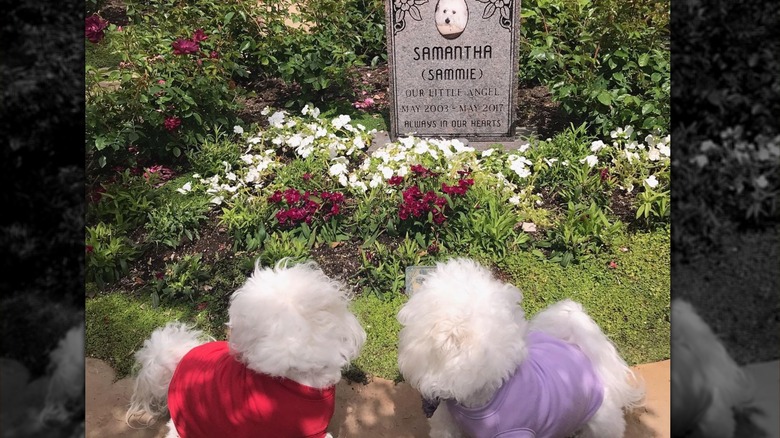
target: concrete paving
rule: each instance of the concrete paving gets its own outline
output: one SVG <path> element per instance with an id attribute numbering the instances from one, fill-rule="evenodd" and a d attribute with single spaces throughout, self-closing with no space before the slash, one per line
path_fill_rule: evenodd
<path id="1" fill-rule="evenodd" d="M 336 408 L 329 430 L 336 438 L 362 438 L 367 437 L 390 438 L 428 438 L 429 427 L 421 409 L 420 395 L 406 383 L 396 384 L 390 381 L 378 378 L 366 385 L 343 381 L 338 385 Z M 104 361 L 88 358 L 86 362 L 86 438 L 114 437 L 119 438 L 165 438 L 164 420 L 148 428 L 132 428 L 125 423 L 124 416 L 133 389 L 131 380 L 127 378 L 116 381 L 114 371 Z M 669 389 L 670 369 L 668 361 L 641 365 L 634 368 L 644 379 L 647 390 L 646 407 L 628 418 L 627 438 L 670 438 L 669 415 Z"/>

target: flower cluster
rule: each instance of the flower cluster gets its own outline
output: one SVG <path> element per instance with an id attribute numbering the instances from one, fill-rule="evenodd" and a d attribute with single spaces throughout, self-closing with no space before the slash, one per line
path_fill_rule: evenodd
<path id="1" fill-rule="evenodd" d="M 433 190 L 429 190 L 423 193 L 421 188 L 416 184 L 402 190 L 402 201 L 398 207 L 398 217 L 403 221 L 412 218 L 417 219 L 426 217 L 430 214 L 433 222 L 438 225 L 446 221 L 446 210 L 448 206 L 447 198 L 438 194 Z M 441 192 L 451 197 L 459 197 L 465 195 L 469 188 L 474 184 L 474 180 L 465 178 L 470 175 L 471 171 L 458 171 L 460 178 L 457 183 L 453 185 L 441 184 Z M 440 175 L 419 164 L 410 165 L 411 178 L 422 180 L 437 177 Z M 390 186 L 398 186 L 404 181 L 403 177 L 393 176 L 387 181 Z"/>
<path id="2" fill-rule="evenodd" d="M 343 194 L 338 192 L 330 192 L 324 191 L 319 193 L 306 191 L 302 192 L 293 188 L 289 188 L 283 191 L 276 190 L 268 199 L 269 203 L 281 205 L 284 204 L 287 208 L 282 208 L 277 212 L 275 216 L 280 225 L 287 226 L 295 226 L 302 223 L 311 224 L 318 213 L 322 215 L 322 220 L 326 221 L 334 216 L 339 214 L 345 199 Z"/>
<path id="3" fill-rule="evenodd" d="M 85 37 L 91 42 L 96 44 L 100 42 L 105 36 L 104 30 L 110 23 L 99 16 L 93 14 L 85 19 Z"/>
<path id="4" fill-rule="evenodd" d="M 200 42 L 204 41 L 209 38 L 202 29 L 197 29 L 194 33 L 191 39 L 178 38 L 171 44 L 175 55 L 185 55 L 198 53 L 200 50 Z"/>
<path id="5" fill-rule="evenodd" d="M 431 213 L 434 224 L 440 224 L 447 220 L 443 210 L 447 204 L 446 198 L 438 196 L 434 191 L 430 190 L 423 194 L 418 186 L 414 185 L 404 190 L 402 193 L 403 202 L 399 205 L 398 217 L 402 220 L 406 220 L 410 218 L 421 218 L 426 216 Z"/>

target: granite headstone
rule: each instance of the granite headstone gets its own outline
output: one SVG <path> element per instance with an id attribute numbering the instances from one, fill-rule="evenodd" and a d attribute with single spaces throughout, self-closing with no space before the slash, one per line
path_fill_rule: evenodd
<path id="1" fill-rule="evenodd" d="M 390 135 L 392 139 L 409 134 L 421 137 L 461 138 L 474 141 L 497 141 L 513 139 L 518 67 L 517 62 L 520 0 L 386 0 L 385 5 L 390 81 Z"/>

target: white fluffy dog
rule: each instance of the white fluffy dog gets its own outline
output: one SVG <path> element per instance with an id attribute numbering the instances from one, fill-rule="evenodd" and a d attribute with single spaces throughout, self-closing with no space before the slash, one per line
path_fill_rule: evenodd
<path id="1" fill-rule="evenodd" d="M 671 388 L 672 406 L 672 435 L 676 437 L 689 436 L 695 438 L 730 438 L 735 436 L 736 424 L 735 410 L 746 408 L 752 399 L 752 381 L 733 360 L 711 329 L 699 316 L 689 302 L 676 298 L 672 303 L 672 384 Z"/>
<path id="2" fill-rule="evenodd" d="M 402 325 L 399 347 L 399 367 L 405 379 L 428 400 L 442 400 L 430 421 L 432 437 L 563 438 L 579 431 L 587 438 L 622 438 L 625 428 L 624 410 L 640 406 L 644 396 L 644 390 L 610 341 L 577 302 L 566 300 L 552 305 L 527 322 L 520 304 L 523 295 L 515 286 L 497 281 L 487 269 L 469 259 L 453 259 L 437 265 L 399 312 L 398 319 Z"/>
<path id="3" fill-rule="evenodd" d="M 459 36 L 465 30 L 468 20 L 468 7 L 465 0 L 439 0 L 435 8 L 435 22 L 438 30 L 441 35 L 448 39 L 453 39 Z"/>
<path id="4" fill-rule="evenodd" d="M 128 421 L 139 415 L 150 414 L 154 418 L 168 411 L 171 415 L 168 437 L 196 438 L 227 437 L 235 438 L 263 436 L 286 437 L 325 437 L 328 424 L 334 412 L 336 383 L 341 379 L 341 369 L 357 357 L 367 335 L 348 307 L 348 297 L 342 284 L 329 278 L 312 262 L 288 266 L 284 260 L 272 268 L 256 267 L 252 276 L 232 295 L 229 309 L 228 342 L 203 342 L 201 332 L 174 322 L 154 332 L 135 356 L 140 367 L 127 416 Z"/>

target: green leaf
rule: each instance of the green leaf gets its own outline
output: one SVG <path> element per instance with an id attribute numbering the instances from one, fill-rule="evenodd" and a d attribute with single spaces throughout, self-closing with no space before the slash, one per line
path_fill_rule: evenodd
<path id="1" fill-rule="evenodd" d="M 641 67 L 646 67 L 644 66 L 648 65 L 649 59 L 649 55 L 645 53 L 645 54 L 640 55 L 640 56 L 638 60 L 638 65 Z"/>
<path id="2" fill-rule="evenodd" d="M 612 98 L 608 91 L 601 91 L 597 97 L 597 99 L 603 104 L 608 106 L 612 103 Z"/>
<path id="3" fill-rule="evenodd" d="M 225 25 L 229 24 L 233 17 L 234 17 L 235 13 L 235 12 L 232 12 L 232 11 L 225 15 L 225 16 L 223 20 L 223 24 Z"/>

